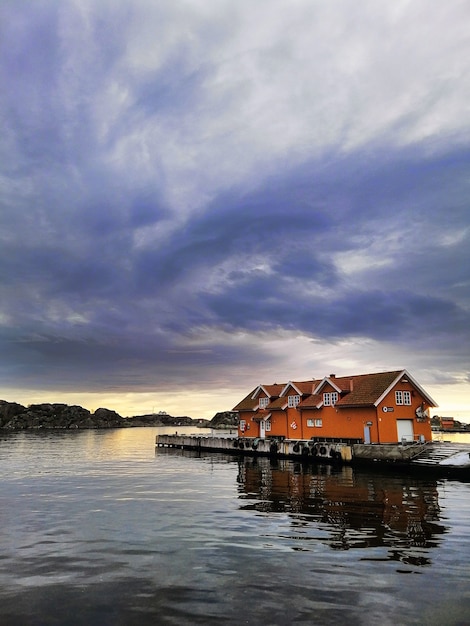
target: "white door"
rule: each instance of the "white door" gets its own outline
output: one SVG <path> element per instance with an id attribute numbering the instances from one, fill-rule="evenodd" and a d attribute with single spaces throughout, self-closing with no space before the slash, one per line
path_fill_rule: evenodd
<path id="1" fill-rule="evenodd" d="M 265 438 L 265 424 L 266 424 L 265 420 L 261 420 L 260 423 L 260 438 Z"/>
<path id="2" fill-rule="evenodd" d="M 400 442 L 404 441 L 409 442 L 414 442 L 413 424 L 413 420 L 403 419 L 397 420 L 397 425 L 398 441 Z"/>
<path id="3" fill-rule="evenodd" d="M 371 443 L 370 428 L 369 426 L 365 425 L 364 428 L 364 444 L 369 444 Z"/>

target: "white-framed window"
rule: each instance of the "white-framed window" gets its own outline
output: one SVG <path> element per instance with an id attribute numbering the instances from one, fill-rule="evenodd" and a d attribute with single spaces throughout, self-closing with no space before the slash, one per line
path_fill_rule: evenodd
<path id="1" fill-rule="evenodd" d="M 269 418 L 265 423 L 265 431 L 267 432 L 271 431 L 271 421 Z"/>
<path id="2" fill-rule="evenodd" d="M 239 425 L 240 430 L 243 432 L 246 430 L 246 421 L 244 420 L 240 420 Z"/>
<path id="3" fill-rule="evenodd" d="M 288 406 L 289 408 L 293 408 L 297 406 L 300 402 L 300 395 L 292 395 L 288 396 Z"/>
<path id="4" fill-rule="evenodd" d="M 316 418 L 318 419 L 307 419 L 307 426 L 310 427 L 322 427 L 322 419 L 320 418 Z"/>
<path id="5" fill-rule="evenodd" d="M 395 396 L 396 404 L 399 405 L 411 405 L 411 392 L 409 391 L 404 391 L 398 390 L 400 391 L 395 391 Z"/>
<path id="6" fill-rule="evenodd" d="M 269 398 L 265 397 L 260 397 L 259 400 L 259 408 L 261 409 L 266 408 L 269 403 Z"/>
<path id="7" fill-rule="evenodd" d="M 323 402 L 324 406 L 334 406 L 338 400 L 338 393 L 336 392 L 325 392 L 323 395 Z"/>

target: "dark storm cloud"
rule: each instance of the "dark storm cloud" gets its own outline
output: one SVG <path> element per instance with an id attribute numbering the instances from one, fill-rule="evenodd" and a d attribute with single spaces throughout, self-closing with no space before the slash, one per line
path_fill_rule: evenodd
<path id="1" fill-rule="evenodd" d="M 468 339 L 468 313 L 450 297 L 450 276 L 456 283 L 466 276 L 456 259 L 468 252 L 464 243 L 439 248 L 427 243 L 431 233 L 459 223 L 460 203 L 455 201 L 438 223 L 438 207 L 446 195 L 443 188 L 430 204 L 422 207 L 421 189 L 439 188 L 439 181 L 449 176 L 449 171 L 421 157 L 422 166 L 400 152 L 403 176 L 395 177 L 398 166 L 389 155 L 384 159 L 379 151 L 373 165 L 360 152 L 320 170 L 314 163 L 268 181 L 250 194 L 234 190 L 221 195 L 154 246 L 135 247 L 130 234 L 146 221 L 133 217 L 135 209 L 149 212 L 149 224 L 158 220 L 139 193 L 126 198 L 129 216 L 114 211 L 99 192 L 96 196 L 97 212 L 76 210 L 71 216 L 75 229 L 70 246 L 33 239 L 18 241 L 3 249 L 4 285 L 29 282 L 34 299 L 28 303 L 29 293 L 10 299 L 6 309 L 17 322 L 18 342 L 10 338 L 4 351 L 26 368 L 29 354 L 35 376 L 40 376 L 40 365 L 59 370 L 63 378 L 84 376 L 103 386 L 104 378 L 130 375 L 145 386 L 150 378 L 178 368 L 190 370 L 206 360 L 212 368 L 216 362 L 243 362 L 247 354 L 222 345 L 202 354 L 197 350 L 171 351 L 185 342 L 196 328 L 209 326 L 254 332 L 292 330 L 323 339 L 361 337 L 412 344 L 428 336 L 439 337 L 442 349 L 456 335 Z M 364 282 L 353 289 L 333 261 L 337 251 L 363 252 L 363 235 L 378 237 L 379 247 L 364 275 Z M 392 252 L 381 246 L 377 223 L 400 237 L 400 224 L 421 229 L 415 240 L 425 238 L 422 248 L 406 250 L 405 243 Z M 407 200 L 388 217 L 388 209 L 398 196 Z M 391 255 L 391 265 L 381 268 L 379 261 L 383 254 Z M 452 178 L 453 187 L 462 185 L 458 175 Z M 432 224 L 426 224 L 427 211 L 433 215 Z M 386 291 L 379 288 L 381 282 L 389 283 Z M 90 375 L 106 368 L 106 375 Z"/>
<path id="2" fill-rule="evenodd" d="M 6 87 L 0 95 L 0 113 L 5 132 L 0 141 L 2 164 L 0 183 L 0 335 L 3 379 L 9 384 L 95 389 L 121 385 L 145 389 L 182 378 L 203 382 L 216 369 L 262 364 L 265 353 L 264 333 L 281 338 L 287 332 L 326 342 L 354 338 L 396 344 L 407 357 L 430 340 L 446 360 L 453 353 L 463 372 L 469 367 L 460 347 L 469 343 L 469 154 L 465 119 L 457 129 L 441 115 L 434 81 L 425 73 L 428 63 L 420 62 L 422 99 L 380 101 L 384 66 L 397 83 L 397 94 L 413 86 L 419 73 L 412 62 L 405 80 L 399 60 L 380 52 L 380 63 L 374 58 L 374 33 L 366 32 L 363 47 L 343 29 L 337 57 L 315 42 L 334 15 L 302 27 L 302 13 L 290 15 L 300 37 L 293 37 L 281 28 L 283 13 L 279 5 L 262 30 L 249 16 L 248 4 L 208 16 L 198 4 L 184 12 L 181 5 L 78 3 L 4 3 L 0 42 L 0 74 Z M 449 111 L 460 120 L 466 98 L 448 82 Z M 451 43 L 443 42 L 441 51 L 458 66 Z M 363 62 L 369 73 L 359 93 L 355 76 L 364 76 Z M 328 89 L 322 81 L 325 74 L 335 78 Z M 248 338 L 239 344 L 231 342 L 237 333 Z M 437 72 L 447 69 L 433 54 Z"/>

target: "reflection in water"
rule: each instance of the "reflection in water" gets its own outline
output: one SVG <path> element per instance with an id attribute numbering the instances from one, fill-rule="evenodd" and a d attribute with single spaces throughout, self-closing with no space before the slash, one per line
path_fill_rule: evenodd
<path id="1" fill-rule="evenodd" d="M 468 578 L 470 483 L 445 479 L 437 481 L 320 466 L 304 467 L 291 461 L 272 463 L 267 459 L 246 459 L 155 448 L 156 428 L 60 433 L 12 433 L 0 438 L 0 626 L 27 624 L 33 626 L 137 626 L 210 624 L 214 626 L 309 624 L 361 626 L 428 625 L 462 626 L 470 612 Z"/>
<path id="2" fill-rule="evenodd" d="M 288 461 L 273 461 L 264 458 L 240 459 L 238 478 L 240 497 L 245 501 L 240 509 L 257 511 L 264 514 L 287 513 L 294 538 L 305 540 L 305 549 L 309 549 L 307 541 L 320 539 L 334 550 L 348 550 L 354 548 L 388 548 L 387 553 L 367 560 L 394 560 L 409 565 L 430 565 L 429 549 L 438 545 L 438 537 L 447 531 L 439 522 L 440 513 L 436 481 L 417 479 L 410 476 L 364 472 L 348 467 L 335 468 L 330 466 L 304 466 Z"/>

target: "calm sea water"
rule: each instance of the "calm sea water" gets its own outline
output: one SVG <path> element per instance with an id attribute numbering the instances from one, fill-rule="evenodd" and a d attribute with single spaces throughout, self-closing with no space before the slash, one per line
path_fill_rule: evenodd
<path id="1" fill-rule="evenodd" d="M 412 477 L 323 466 L 304 467 L 292 462 L 271 462 L 267 459 L 238 459 L 216 455 L 201 457 L 177 451 L 154 450 L 156 428 L 123 430 L 0 435 L 0 625 L 50 625 L 105 626 L 161 624 L 242 624 L 457 625 L 470 624 L 470 483 L 456 480 Z"/>

